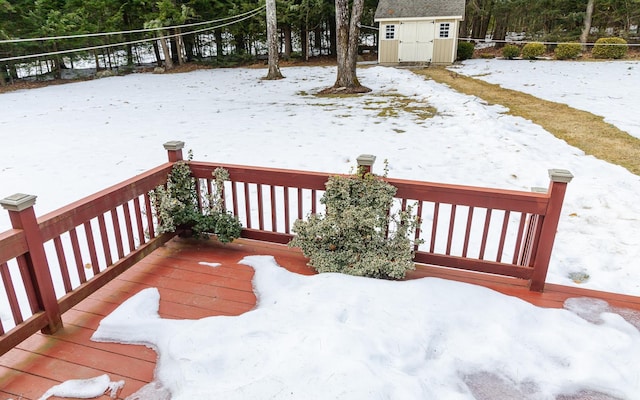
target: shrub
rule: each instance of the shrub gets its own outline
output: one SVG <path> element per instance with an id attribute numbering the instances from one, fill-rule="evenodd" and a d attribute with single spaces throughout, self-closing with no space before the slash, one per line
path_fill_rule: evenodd
<path id="1" fill-rule="evenodd" d="M 216 189 L 214 193 L 206 196 L 201 201 L 203 205 L 201 211 L 198 201 L 198 193 L 196 189 L 196 181 L 191 172 L 188 161 L 179 161 L 174 164 L 168 178 L 166 186 L 158 186 L 151 194 L 155 211 L 159 220 L 158 233 L 177 232 L 182 235 L 198 238 L 207 238 L 209 234 L 215 234 L 220 242 L 230 242 L 239 237 L 242 227 L 237 218 L 224 210 L 222 192 L 224 181 L 229 179 L 228 171 L 222 168 L 217 168 L 213 173 Z M 192 156 L 189 152 L 189 161 Z"/>
<path id="2" fill-rule="evenodd" d="M 532 60 L 544 55 L 546 49 L 544 43 L 534 42 L 532 43 L 527 43 L 523 48 L 522 53 L 522 57 L 526 59 Z"/>
<path id="3" fill-rule="evenodd" d="M 601 38 L 597 40 L 592 50 L 592 57 L 600 59 L 618 59 L 623 58 L 626 54 L 628 50 L 627 42 L 624 39 L 615 37 L 609 37 L 607 38 Z"/>
<path id="4" fill-rule="evenodd" d="M 470 42 L 461 42 L 458 44 L 457 55 L 457 60 L 460 61 L 471 59 L 473 56 L 474 51 L 475 47 L 475 44 Z"/>
<path id="5" fill-rule="evenodd" d="M 580 57 L 582 50 L 582 45 L 579 43 L 560 43 L 554 50 L 555 58 L 559 60 L 576 59 Z"/>
<path id="6" fill-rule="evenodd" d="M 397 213 L 390 212 L 396 188 L 373 174 L 357 175 L 350 176 L 336 176 L 329 178 L 326 184 L 326 191 L 321 200 L 326 206 L 326 215 L 311 214 L 307 221 L 296 220 L 292 229 L 296 234 L 289 245 L 301 248 L 305 256 L 310 259 L 309 264 L 319 272 L 338 272 L 353 275 L 389 279 L 403 279 L 407 270 L 415 269 L 413 259 L 413 248 L 416 243 L 411 237 L 417 226 L 417 218 L 411 215 L 411 208 Z"/>
<path id="7" fill-rule="evenodd" d="M 514 45 L 505 45 L 502 50 L 502 54 L 505 59 L 513 59 L 520 56 L 520 49 L 518 46 Z"/>

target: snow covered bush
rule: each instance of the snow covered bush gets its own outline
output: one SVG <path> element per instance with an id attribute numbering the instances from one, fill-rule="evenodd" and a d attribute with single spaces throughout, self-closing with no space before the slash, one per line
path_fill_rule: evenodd
<path id="1" fill-rule="evenodd" d="M 158 231 L 162 233 L 169 232 L 177 232 L 182 235 L 198 238 L 207 238 L 209 234 L 215 234 L 219 242 L 230 242 L 239 237 L 242 227 L 237 218 L 224 210 L 222 192 L 224 181 L 229 179 L 228 171 L 222 168 L 217 168 L 213 173 L 216 189 L 214 193 L 206 196 L 203 200 L 203 210 L 200 209 L 196 187 L 196 181 L 191 172 L 188 161 L 177 161 L 168 177 L 166 186 L 158 186 L 151 194 L 156 214 L 159 221 Z M 189 153 L 189 161 L 193 155 Z"/>
<path id="2" fill-rule="evenodd" d="M 627 42 L 624 39 L 616 37 L 608 37 L 606 38 L 601 38 L 597 40 L 592 50 L 592 57 L 600 59 L 619 59 L 623 58 L 627 54 L 628 48 Z"/>
<path id="3" fill-rule="evenodd" d="M 544 55 L 546 48 L 544 44 L 539 42 L 531 42 L 533 43 L 528 43 L 523 47 L 522 52 L 522 57 L 526 59 L 533 60 Z"/>
<path id="4" fill-rule="evenodd" d="M 471 59 L 473 56 L 474 51 L 475 47 L 475 44 L 471 42 L 461 42 L 458 44 L 457 53 L 457 60 L 460 61 Z"/>
<path id="5" fill-rule="evenodd" d="M 390 212 L 396 188 L 373 174 L 368 173 L 348 176 L 333 176 L 326 182 L 326 191 L 320 202 L 326 205 L 326 215 L 311 214 L 307 221 L 301 220 L 295 221 L 293 228 L 295 235 L 288 245 L 301 248 L 305 256 L 310 259 L 309 264 L 319 272 L 338 272 L 353 275 L 389 279 L 403 279 L 407 270 L 414 270 L 413 253 L 415 242 L 412 238 L 418 223 L 417 217 L 411 215 L 411 207 L 404 211 Z"/>
<path id="6" fill-rule="evenodd" d="M 555 58 L 559 60 L 576 59 L 580 57 L 582 51 L 582 47 L 580 43 L 560 43 L 554 50 Z"/>
<path id="7" fill-rule="evenodd" d="M 514 45 L 505 45 L 502 50 L 502 54 L 505 59 L 513 59 L 519 57 L 520 53 L 520 49 L 518 46 Z"/>

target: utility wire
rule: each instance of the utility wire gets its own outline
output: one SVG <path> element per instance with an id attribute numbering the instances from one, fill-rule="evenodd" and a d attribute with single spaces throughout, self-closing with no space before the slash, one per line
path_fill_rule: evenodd
<path id="1" fill-rule="evenodd" d="M 9 43 L 15 43 L 39 41 L 54 40 L 59 40 L 75 38 L 97 37 L 104 36 L 111 36 L 123 34 L 151 32 L 169 29 L 185 28 L 210 24 L 224 21 L 244 16 L 250 14 L 257 13 L 266 7 L 264 5 L 253 10 L 244 13 L 229 17 L 209 21 L 180 25 L 165 27 L 149 28 L 125 31 L 120 31 L 97 33 L 79 34 L 73 35 L 59 36 L 32 38 L 0 40 L 0 44 Z"/>
<path id="2" fill-rule="evenodd" d="M 169 35 L 165 35 L 157 37 L 116 43 L 66 50 L 20 56 L 17 56 L 5 58 L 0 58 L 0 62 L 20 60 L 43 57 L 87 51 L 127 45 L 132 44 L 136 44 L 158 40 L 163 40 L 170 38 L 191 34 L 195 34 L 209 31 L 234 24 L 251 18 L 259 14 L 264 7 L 260 7 L 260 8 L 253 10 L 251 15 L 241 14 L 245 15 L 243 18 L 215 26 L 192 31 L 185 32 Z M 173 28 L 171 27 L 163 27 L 162 30 Z"/>
<path id="3" fill-rule="evenodd" d="M 540 43 L 544 45 L 555 45 L 573 43 L 588 46 L 602 45 L 605 46 L 640 46 L 640 44 L 628 43 L 590 43 L 568 42 L 546 42 L 518 40 L 498 40 L 488 39 L 470 38 L 459 38 L 460 41 L 466 41 L 475 42 L 476 44 L 480 44 L 487 43 L 485 44 L 498 43 L 517 44 Z"/>

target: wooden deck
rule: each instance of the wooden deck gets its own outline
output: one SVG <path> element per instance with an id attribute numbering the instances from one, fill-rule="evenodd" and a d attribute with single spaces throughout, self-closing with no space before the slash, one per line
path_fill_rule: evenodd
<path id="1" fill-rule="evenodd" d="M 245 240 L 240 240 L 227 246 L 213 241 L 201 242 L 174 239 L 63 315 L 64 329 L 52 336 L 37 334 L 4 355 L 0 357 L 0 399 L 38 399 L 46 390 L 59 383 L 71 379 L 89 378 L 108 373 L 112 381 L 125 380 L 125 385 L 117 398 L 124 399 L 152 380 L 156 358 L 155 351 L 142 346 L 98 343 L 89 340 L 101 319 L 132 295 L 145 288 L 158 287 L 161 295 L 160 314 L 166 318 L 183 318 L 194 319 L 215 315 L 238 315 L 254 308 L 256 299 L 251 284 L 253 269 L 236 263 L 247 255 L 269 254 L 274 256 L 280 265 L 294 272 L 306 274 L 313 273 L 300 253 L 283 246 Z M 544 293 L 530 292 L 523 281 L 483 274 L 421 266 L 410 274 L 410 278 L 432 276 L 482 285 L 545 307 L 562 307 L 563 302 L 569 297 L 593 297 L 605 299 L 613 306 L 640 310 L 640 298 L 625 296 L 548 284 Z M 216 268 L 200 263 L 221 263 Z"/>

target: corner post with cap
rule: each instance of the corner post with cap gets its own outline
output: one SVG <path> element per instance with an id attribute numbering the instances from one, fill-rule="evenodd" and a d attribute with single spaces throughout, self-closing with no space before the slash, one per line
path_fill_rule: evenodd
<path id="1" fill-rule="evenodd" d="M 36 218 L 33 206 L 37 196 L 18 193 L 0 200 L 0 205 L 8 211 L 13 229 L 22 230 L 28 247 L 28 252 L 18 258 L 18 264 L 28 272 L 29 284 L 35 293 L 35 299 L 28 299 L 33 313 L 44 311 L 48 321 L 47 326 L 41 330 L 46 334 L 52 334 L 59 330 L 62 326 L 61 312 L 57 300 L 44 246 L 43 238 Z"/>
<path id="2" fill-rule="evenodd" d="M 532 291 L 542 292 L 544 288 L 553 246 L 557 232 L 562 206 L 566 192 L 567 184 L 573 179 L 573 175 L 567 170 L 549 169 L 550 184 L 548 192 L 549 198 L 546 211 L 542 221 L 542 223 L 539 240 L 533 256 L 533 272 L 529 288 Z"/>
<path id="3" fill-rule="evenodd" d="M 357 174 L 363 177 L 367 174 L 372 173 L 372 167 L 376 159 L 376 155 L 367 154 L 363 154 L 357 157 L 357 161 L 358 169 Z"/>
<path id="4" fill-rule="evenodd" d="M 184 148 L 185 142 L 181 141 L 170 141 L 163 144 L 165 150 L 167 150 L 169 162 L 174 162 L 183 160 L 183 154 L 182 149 Z"/>

